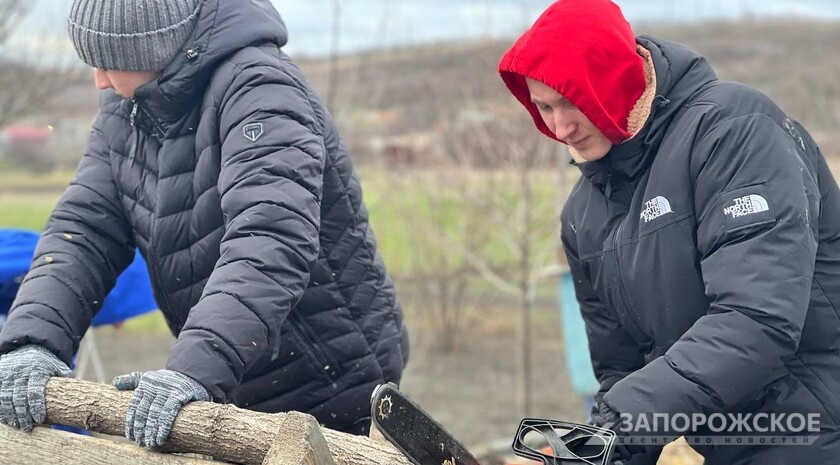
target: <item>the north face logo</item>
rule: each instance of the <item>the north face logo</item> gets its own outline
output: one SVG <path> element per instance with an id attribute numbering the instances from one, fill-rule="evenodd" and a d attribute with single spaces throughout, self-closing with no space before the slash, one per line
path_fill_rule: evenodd
<path id="1" fill-rule="evenodd" d="M 646 202 L 644 210 L 641 212 L 640 219 L 646 223 L 654 219 L 669 213 L 674 213 L 669 202 L 665 197 L 658 196 Z"/>
<path id="2" fill-rule="evenodd" d="M 769 206 L 765 198 L 757 194 L 753 194 L 734 199 L 734 205 L 729 206 L 724 208 L 724 214 L 729 216 L 734 219 L 740 217 L 757 213 L 764 212 L 769 210 Z"/>

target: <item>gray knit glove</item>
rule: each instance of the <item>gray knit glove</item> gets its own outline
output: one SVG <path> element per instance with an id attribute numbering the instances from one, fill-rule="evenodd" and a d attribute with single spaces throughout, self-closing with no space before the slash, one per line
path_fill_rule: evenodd
<path id="1" fill-rule="evenodd" d="M 68 377 L 71 373 L 69 367 L 46 348 L 38 345 L 26 345 L 0 356 L 0 423 L 30 432 L 36 424 L 42 424 L 46 419 L 45 391 L 49 377 L 56 376 Z"/>
<path id="2" fill-rule="evenodd" d="M 142 447 L 156 448 L 162 446 L 168 438 L 177 415 L 184 405 L 194 400 L 209 401 L 211 397 L 203 386 L 191 378 L 179 372 L 171 370 L 160 370 L 145 372 L 135 372 L 114 378 L 112 384 L 119 390 L 135 390 L 128 409 L 125 422 L 125 436 Z"/>

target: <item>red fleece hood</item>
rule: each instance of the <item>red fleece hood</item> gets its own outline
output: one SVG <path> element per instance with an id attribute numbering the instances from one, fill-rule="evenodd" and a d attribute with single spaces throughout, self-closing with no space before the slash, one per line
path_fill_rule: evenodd
<path id="1" fill-rule="evenodd" d="M 529 111 L 538 129 L 551 138 L 558 140 L 545 124 L 536 107 L 532 102 L 525 78 L 541 81 L 562 95 L 578 108 L 613 144 L 619 144 L 632 136 L 627 130 L 628 116 L 645 89 L 645 78 L 643 60 L 637 53 L 634 33 L 617 5 L 608 0 L 559 0 L 551 5 L 502 57 L 498 68 L 502 78 L 513 94 Z"/>

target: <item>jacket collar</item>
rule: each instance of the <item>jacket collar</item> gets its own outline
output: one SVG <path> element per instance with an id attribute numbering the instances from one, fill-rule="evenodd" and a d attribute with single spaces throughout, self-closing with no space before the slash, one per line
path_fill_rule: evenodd
<path id="1" fill-rule="evenodd" d="M 213 73 L 224 60 L 243 48 L 265 44 L 275 44 L 278 48 L 286 44 L 287 36 L 285 24 L 269 0 L 230 1 L 222 0 L 202 0 L 196 26 L 179 53 L 167 67 L 160 78 L 142 86 L 135 91 L 135 100 L 150 116 L 167 137 L 193 132 L 198 120 L 201 100 Z"/>
<path id="2" fill-rule="evenodd" d="M 682 45 L 673 42 L 641 36 L 636 41 L 645 50 L 649 51 L 655 77 L 655 93 L 650 102 L 649 115 L 643 125 L 634 136 L 621 144 L 613 146 L 606 156 L 596 161 L 578 164 L 582 174 L 601 190 L 608 194 L 623 191 L 623 184 L 635 185 L 640 177 L 649 167 L 656 156 L 660 145 L 674 116 L 691 95 L 708 83 L 717 79 L 712 69 L 699 54 Z"/>

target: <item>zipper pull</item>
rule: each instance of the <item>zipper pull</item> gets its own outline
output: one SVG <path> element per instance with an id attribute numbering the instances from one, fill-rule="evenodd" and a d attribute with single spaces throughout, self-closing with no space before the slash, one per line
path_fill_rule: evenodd
<path id="1" fill-rule="evenodd" d="M 129 148 L 128 158 L 130 166 L 134 166 L 139 143 L 140 138 L 139 131 L 136 127 L 132 127 L 131 134 L 128 144 Z"/>
<path id="2" fill-rule="evenodd" d="M 130 99 L 133 104 L 129 117 L 130 124 L 132 128 L 131 131 L 131 135 L 128 142 L 129 148 L 128 158 L 131 166 L 134 166 L 137 151 L 140 138 L 139 129 L 136 125 L 136 118 L 139 108 L 139 104 L 134 99 Z"/>
<path id="3" fill-rule="evenodd" d="M 654 105 L 658 107 L 664 107 L 670 104 L 670 100 L 662 95 L 660 94 L 661 95 L 656 95 L 654 99 Z"/>
<path id="4" fill-rule="evenodd" d="M 129 116 L 130 126 L 135 126 L 136 118 L 137 112 L 138 114 L 139 105 L 134 99 L 130 99 L 133 105 Z"/>
<path id="5" fill-rule="evenodd" d="M 271 342 L 271 359 L 270 359 L 272 362 L 278 358 L 280 349 L 280 340 L 279 336 L 275 336 Z"/>

